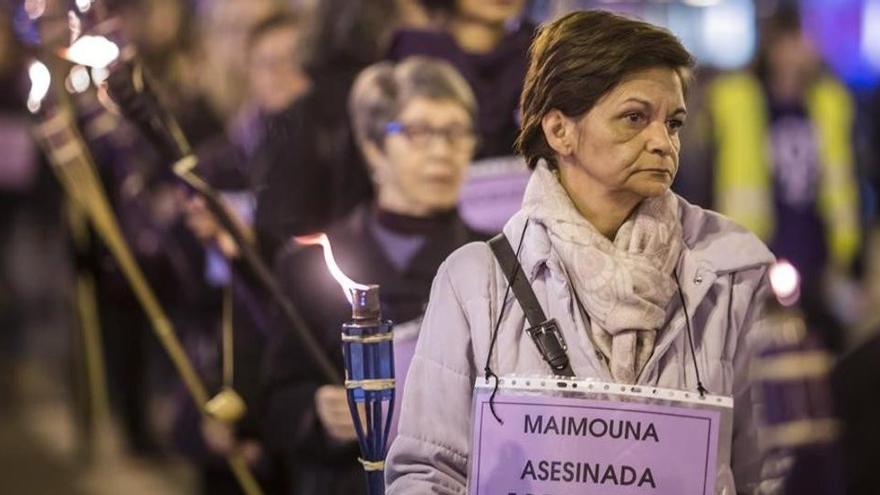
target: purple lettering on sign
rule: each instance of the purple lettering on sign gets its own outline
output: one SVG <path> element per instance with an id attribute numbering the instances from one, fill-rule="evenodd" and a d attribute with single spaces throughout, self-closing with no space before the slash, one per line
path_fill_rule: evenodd
<path id="1" fill-rule="evenodd" d="M 717 409 L 643 403 L 631 400 L 621 401 L 573 398 L 548 395 L 500 393 L 494 398 L 495 410 L 505 423 L 498 423 L 489 410 L 489 393 L 476 389 L 469 487 L 470 495 L 520 494 L 577 495 L 592 494 L 615 495 L 711 495 L 715 492 L 721 411 Z"/>

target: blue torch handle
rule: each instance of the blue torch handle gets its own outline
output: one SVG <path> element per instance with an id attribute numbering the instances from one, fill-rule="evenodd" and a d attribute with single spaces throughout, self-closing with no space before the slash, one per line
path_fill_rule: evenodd
<path id="1" fill-rule="evenodd" d="M 377 321 L 365 323 L 355 321 L 343 325 L 342 332 L 343 349 L 346 373 L 346 387 L 349 406 L 354 422 L 361 452 L 361 462 L 364 466 L 369 495 L 384 495 L 384 463 L 395 398 L 392 323 L 388 321 L 383 322 Z"/>

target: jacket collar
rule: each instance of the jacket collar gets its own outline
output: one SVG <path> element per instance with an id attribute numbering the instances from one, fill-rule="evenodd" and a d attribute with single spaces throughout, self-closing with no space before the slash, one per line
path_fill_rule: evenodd
<path id="1" fill-rule="evenodd" d="M 676 268 L 689 310 L 693 311 L 703 299 L 716 279 L 725 274 L 771 264 L 776 260 L 769 250 L 755 235 L 721 215 L 690 204 L 677 195 L 685 245 Z M 523 247 L 520 256 L 520 262 L 530 281 L 535 279 L 542 268 L 559 269 L 558 262 L 552 254 L 552 248 L 548 234 L 543 226 L 532 220 L 528 222 L 528 227 L 523 238 L 523 230 L 526 225 L 527 216 L 521 210 L 509 220 L 503 230 L 515 251 L 519 246 L 519 240 L 523 239 Z"/>
<path id="2" fill-rule="evenodd" d="M 769 265 L 775 260 L 768 248 L 751 233 L 723 216 L 690 204 L 678 196 L 684 245 L 676 270 L 689 315 L 694 315 L 716 280 L 720 277 L 733 272 Z M 521 237 L 523 245 L 519 260 L 531 283 L 535 280 L 543 269 L 564 273 L 561 263 L 553 254 L 549 237 L 544 227 L 534 221 L 529 221 L 524 235 L 527 217 L 521 210 L 504 226 L 504 233 L 516 251 Z M 637 382 L 643 384 L 671 344 L 686 327 L 684 317 L 678 297 L 674 297 L 667 325 L 668 331 L 663 332 L 656 344 L 654 354 L 641 372 Z M 584 355 L 590 360 L 594 360 L 593 354 L 589 351 Z M 594 362 L 594 369 L 603 369 L 599 364 Z"/>

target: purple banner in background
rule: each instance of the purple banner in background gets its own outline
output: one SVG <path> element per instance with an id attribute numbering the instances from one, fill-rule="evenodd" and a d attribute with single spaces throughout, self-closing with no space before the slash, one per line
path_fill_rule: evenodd
<path id="1" fill-rule="evenodd" d="M 614 495 L 711 495 L 715 493 L 716 465 L 721 412 L 717 410 L 647 404 L 632 400 L 620 401 L 571 398 L 547 395 L 500 393 L 494 398 L 495 410 L 504 423 L 500 424 L 492 415 L 489 405 L 489 392 L 477 389 L 476 393 L 469 485 L 470 495 L 578 495 L 591 494 Z"/>

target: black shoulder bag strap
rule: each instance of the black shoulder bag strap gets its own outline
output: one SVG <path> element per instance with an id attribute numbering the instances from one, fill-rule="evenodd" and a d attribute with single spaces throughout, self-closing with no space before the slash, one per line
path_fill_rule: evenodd
<path id="1" fill-rule="evenodd" d="M 555 319 L 547 319 L 545 314 L 532 289 L 511 245 L 506 236 L 502 233 L 491 239 L 488 243 L 500 265 L 517 300 L 524 312 L 530 326 L 527 330 L 542 356 L 557 376 L 574 377 L 567 353 L 567 346 L 557 323 Z"/>

